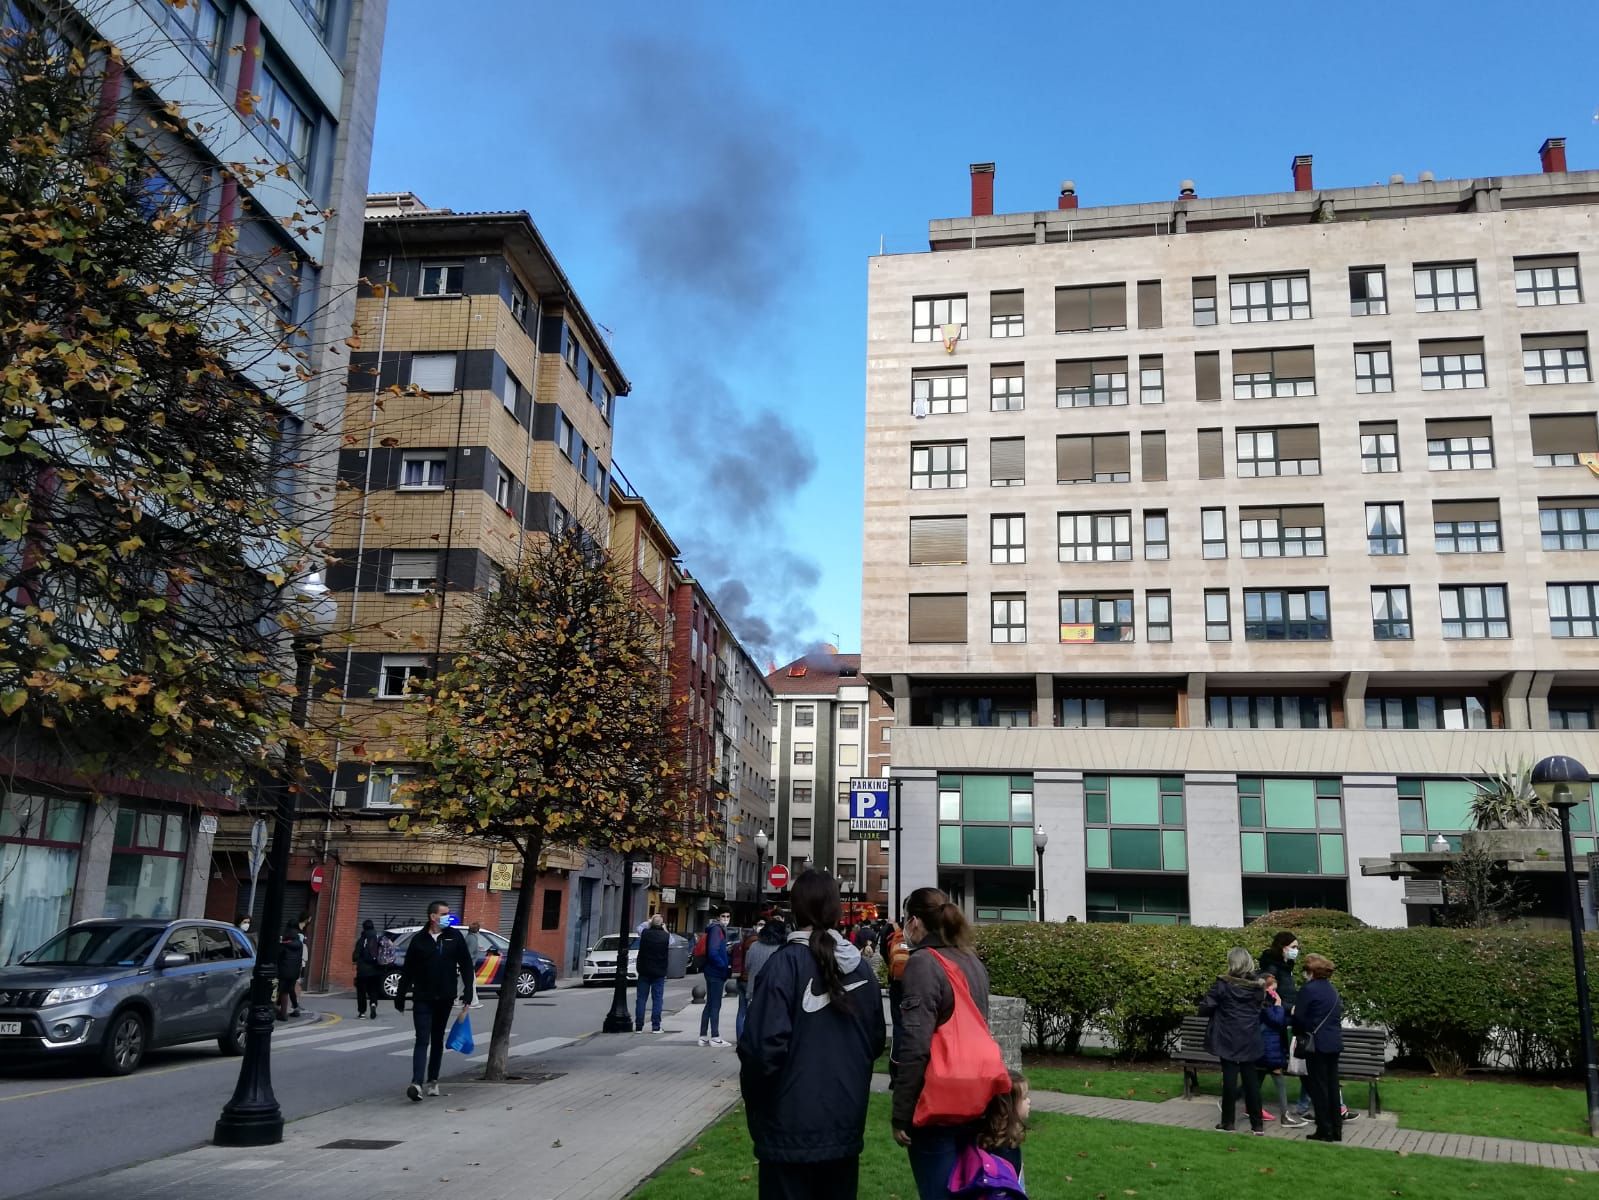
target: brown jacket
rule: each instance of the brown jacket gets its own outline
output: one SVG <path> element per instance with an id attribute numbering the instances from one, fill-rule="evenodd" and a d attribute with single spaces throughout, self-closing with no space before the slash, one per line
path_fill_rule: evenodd
<path id="1" fill-rule="evenodd" d="M 954 1014 L 954 990 L 942 965 L 926 950 L 935 949 L 962 971 L 976 1005 L 986 1021 L 988 1015 L 989 979 L 982 961 L 972 952 L 946 948 L 936 935 L 931 935 L 910 953 L 904 971 L 899 1009 L 902 1028 L 892 1087 L 892 1127 L 909 1130 L 922 1088 L 934 1031 Z"/>

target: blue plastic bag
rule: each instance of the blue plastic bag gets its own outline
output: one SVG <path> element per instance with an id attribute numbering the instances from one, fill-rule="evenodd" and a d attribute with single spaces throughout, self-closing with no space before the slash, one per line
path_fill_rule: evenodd
<path id="1" fill-rule="evenodd" d="M 475 1047 L 469 1014 L 463 1013 L 453 1024 L 447 1036 L 446 1048 L 468 1055 L 474 1054 Z"/>

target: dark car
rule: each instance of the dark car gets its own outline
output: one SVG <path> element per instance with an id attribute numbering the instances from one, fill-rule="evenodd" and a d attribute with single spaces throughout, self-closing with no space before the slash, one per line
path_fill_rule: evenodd
<path id="1" fill-rule="evenodd" d="M 551 990 L 556 986 L 556 969 L 552 960 L 532 949 L 524 948 L 522 958 L 522 970 L 516 974 L 514 986 L 518 998 L 532 998 L 538 991 Z M 497 958 L 497 965 L 488 981 L 476 984 L 478 991 L 498 993 L 509 956 L 509 941 L 495 931 L 479 930 L 480 948 L 474 962 L 474 970 L 480 974 L 486 960 L 492 955 Z M 421 925 L 385 930 L 382 936 L 393 943 L 396 961 L 386 969 L 383 981 L 384 994 L 392 999 L 397 993 L 407 945 L 421 929 Z"/>
<path id="2" fill-rule="evenodd" d="M 106 1072 L 120 1075 L 136 1070 L 150 1048 L 216 1039 L 222 1054 L 242 1054 L 254 951 L 245 935 L 228 924 L 203 920 L 103 919 L 80 922 L 60 932 L 12 966 L 0 969 L 0 1063 L 40 1057 L 95 1055 Z"/>

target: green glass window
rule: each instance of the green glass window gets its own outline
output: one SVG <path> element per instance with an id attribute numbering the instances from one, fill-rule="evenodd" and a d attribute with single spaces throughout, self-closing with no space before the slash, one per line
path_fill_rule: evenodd
<path id="1" fill-rule="evenodd" d="M 1274 874 L 1319 874 L 1316 835 L 1299 833 L 1273 833 L 1265 834 L 1267 871 Z"/>
<path id="2" fill-rule="evenodd" d="M 1185 925 L 1190 922 L 1186 889 L 1124 887 L 1089 891 L 1086 898 L 1088 922 L 1103 923 Z"/>
<path id="3" fill-rule="evenodd" d="M 1115 869 L 1124 870 L 1161 871 L 1161 855 L 1160 832 L 1155 829 L 1134 829 L 1113 826 L 1110 830 L 1111 846 L 1111 866 Z"/>
<path id="4" fill-rule="evenodd" d="M 1270 779 L 1265 781 L 1265 809 L 1267 827 L 1274 829 L 1316 829 L 1316 789 L 1314 781 L 1299 779 Z"/>
<path id="5" fill-rule="evenodd" d="M 1108 795 L 1103 792 L 1085 792 L 1085 822 L 1090 825 L 1103 825 L 1108 823 Z"/>
<path id="6" fill-rule="evenodd" d="M 1583 855 L 1595 853 L 1596 839 L 1591 837 L 1587 838 L 1573 838 L 1574 855 Z"/>
<path id="7" fill-rule="evenodd" d="M 1109 829 L 1102 828 L 1089 828 L 1085 832 L 1086 865 L 1088 869 L 1110 869 Z"/>
<path id="8" fill-rule="evenodd" d="M 1011 830 L 1011 865 L 1029 867 L 1033 865 L 1034 852 L 1033 845 L 1033 831 L 1031 827 L 1013 826 Z"/>
<path id="9" fill-rule="evenodd" d="M 1592 803 L 1591 799 L 1572 808 L 1570 812 L 1570 824 L 1573 831 L 1591 832 L 1593 828 L 1593 816 Z"/>
<path id="10" fill-rule="evenodd" d="M 1010 839 L 1010 830 L 1008 826 L 988 826 L 966 825 L 961 827 L 964 853 L 962 861 L 968 865 L 987 866 L 1012 866 Z"/>
<path id="11" fill-rule="evenodd" d="M 1265 834 L 1258 832 L 1243 832 L 1241 836 L 1241 870 L 1246 873 L 1265 873 L 1266 868 Z"/>
<path id="12" fill-rule="evenodd" d="M 1322 829 L 1342 829 L 1343 825 L 1340 798 L 1319 796 L 1316 801 L 1318 827 Z"/>
<path id="13" fill-rule="evenodd" d="M 1318 836 L 1321 859 L 1320 871 L 1324 874 L 1344 874 L 1345 868 L 1344 837 L 1340 834 L 1329 834 L 1323 833 Z"/>
<path id="14" fill-rule="evenodd" d="M 1337 779 L 1324 779 L 1315 780 L 1315 794 L 1319 797 L 1341 797 L 1341 781 Z"/>
<path id="15" fill-rule="evenodd" d="M 1161 834 L 1163 866 L 1166 871 L 1187 871 L 1185 831 L 1179 830 L 1163 830 Z"/>
<path id="16" fill-rule="evenodd" d="M 1161 810 L 1161 824 L 1169 826 L 1180 826 L 1184 824 L 1184 800 L 1180 779 L 1179 781 L 1162 781 Z M 1175 782 L 1177 787 L 1168 789 L 1167 783 Z"/>
<path id="17" fill-rule="evenodd" d="M 1407 797 L 1402 795 L 1399 801 L 1399 816 L 1401 830 L 1426 830 L 1426 817 L 1424 803 L 1419 797 Z"/>
<path id="18" fill-rule="evenodd" d="M 1183 779 L 1179 776 L 1086 776 L 1085 781 L 1085 820 L 1092 846 L 1105 846 L 1103 856 L 1091 851 L 1089 868 L 1137 871 L 1187 871 Z M 1109 831 L 1094 828 L 1109 825 Z"/>
<path id="19" fill-rule="evenodd" d="M 1474 784 L 1464 780 L 1425 780 L 1424 788 L 1427 823 L 1426 828 L 1433 830 L 1466 830 L 1472 828 L 1470 809 L 1477 790 Z"/>
<path id="20" fill-rule="evenodd" d="M 1240 778 L 1237 782 L 1237 787 L 1240 794 L 1260 795 L 1262 791 L 1262 780 L 1258 778 Z"/>
<path id="21" fill-rule="evenodd" d="M 941 864 L 961 864 L 961 828 L 957 825 L 942 825 L 939 829 L 939 860 Z"/>
<path id="22" fill-rule="evenodd" d="M 1113 825 L 1160 825 L 1159 780 L 1151 777 L 1118 776 L 1110 780 L 1110 818 Z"/>
<path id="23" fill-rule="evenodd" d="M 1262 798 L 1257 794 L 1253 795 L 1243 794 L 1240 788 L 1239 804 L 1240 816 L 1240 825 L 1245 828 L 1260 828 L 1264 825 Z"/>
<path id="24" fill-rule="evenodd" d="M 1398 795 L 1402 797 L 1419 797 L 1423 795 L 1422 781 L 1415 779 L 1400 779 L 1397 786 Z"/>
<path id="25" fill-rule="evenodd" d="M 962 777 L 961 783 L 962 803 L 962 820 L 969 822 L 990 822 L 1007 823 L 1010 819 L 1010 781 L 1008 776 L 970 775 Z"/>
<path id="26" fill-rule="evenodd" d="M 1425 834 L 1402 834 L 1401 839 L 1401 851 L 1406 852 L 1424 852 L 1427 847 L 1427 840 Z"/>

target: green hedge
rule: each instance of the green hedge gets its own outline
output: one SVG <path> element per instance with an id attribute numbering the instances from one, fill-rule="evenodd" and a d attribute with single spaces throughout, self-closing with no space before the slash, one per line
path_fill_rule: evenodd
<path id="1" fill-rule="evenodd" d="M 1424 1057 L 1436 1072 L 1453 1075 L 1499 1051 L 1521 1071 L 1568 1070 L 1577 1059 L 1578 1029 L 1569 935 L 1563 933 L 1437 929 L 1320 929 L 1300 931 L 1302 951 L 1325 954 L 1338 965 L 1335 977 L 1350 1023 L 1387 1029 L 1404 1053 Z M 993 992 L 1025 999 L 1037 1045 L 1074 1051 L 1085 1028 L 1102 1030 L 1125 1058 L 1155 1058 L 1168 1051 L 1173 1034 L 1223 967 L 1228 948 L 1242 944 L 1258 956 L 1275 930 L 1261 925 L 1242 929 L 1072 923 L 981 926 L 977 931 L 978 949 L 988 967 Z M 1588 955 L 1599 973 L 1599 938 L 1590 934 Z"/>

